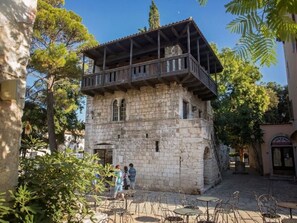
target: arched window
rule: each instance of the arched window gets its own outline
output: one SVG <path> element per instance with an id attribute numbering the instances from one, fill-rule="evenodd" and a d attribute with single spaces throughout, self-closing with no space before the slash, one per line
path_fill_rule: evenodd
<path id="1" fill-rule="evenodd" d="M 116 100 L 115 99 L 112 106 L 113 112 L 113 116 L 112 120 L 114 121 L 118 121 L 119 117 L 119 110 L 118 101 Z"/>
<path id="2" fill-rule="evenodd" d="M 126 100 L 124 99 L 119 100 L 115 99 L 112 104 L 112 121 L 122 121 L 126 120 Z"/>
<path id="3" fill-rule="evenodd" d="M 125 99 L 123 99 L 121 100 L 120 109 L 120 119 L 121 121 L 126 119 L 126 103 Z"/>

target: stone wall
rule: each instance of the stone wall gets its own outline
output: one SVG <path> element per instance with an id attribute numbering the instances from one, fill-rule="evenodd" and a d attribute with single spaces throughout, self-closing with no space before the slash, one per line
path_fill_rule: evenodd
<path id="1" fill-rule="evenodd" d="M 165 85 L 158 85 L 154 88 L 150 87 L 143 87 L 139 90 L 130 90 L 126 92 L 116 92 L 113 94 L 98 95 L 93 98 L 88 97 L 87 102 L 86 132 L 85 143 L 85 150 L 89 152 L 93 153 L 94 149 L 99 149 L 103 146 L 113 148 L 113 164 L 127 165 L 132 162 L 135 166 L 137 170 L 137 186 L 146 187 L 156 190 L 167 190 L 176 191 L 180 189 L 189 193 L 198 193 L 203 191 L 204 185 L 204 151 L 207 146 L 210 150 L 211 155 L 207 161 L 209 166 L 207 174 L 210 184 L 216 182 L 218 177 L 218 169 L 211 145 L 211 135 L 213 130 L 210 103 L 202 101 L 187 91 L 179 85 L 174 83 L 169 86 Z M 112 104 L 115 99 L 125 99 L 126 103 L 126 121 L 112 121 Z M 183 101 L 189 102 L 189 112 L 188 119 L 182 119 L 183 107 Z"/>
<path id="2" fill-rule="evenodd" d="M 0 5 L 0 83 L 1 87 L 0 110 L 0 177 L 0 192 L 7 191 L 8 189 L 12 189 L 17 185 L 18 173 L 18 163 L 20 139 L 22 128 L 21 120 L 25 94 L 26 80 L 26 67 L 29 56 L 29 48 L 31 40 L 32 29 L 36 11 L 37 0 L 1 0 Z M 6 90 L 10 90 L 8 95 Z M 4 95 L 4 88 L 6 93 Z"/>

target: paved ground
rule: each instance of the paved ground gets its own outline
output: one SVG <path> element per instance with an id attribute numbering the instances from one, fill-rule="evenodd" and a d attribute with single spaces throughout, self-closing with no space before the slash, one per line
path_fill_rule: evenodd
<path id="1" fill-rule="evenodd" d="M 238 190 L 240 192 L 240 196 L 238 208 L 243 222 L 253 220 L 258 222 L 262 222 L 261 218 L 260 218 L 257 205 L 254 194 L 260 195 L 263 194 L 270 194 L 274 196 L 277 201 L 293 201 L 297 202 L 297 184 L 296 182 L 281 180 L 272 180 L 268 178 L 261 176 L 254 172 L 247 170 L 248 174 L 233 174 L 232 170 L 227 171 L 223 175 L 223 182 L 215 187 L 206 192 L 206 195 L 218 197 L 222 199 L 227 199 L 233 192 Z M 278 212 L 284 217 L 288 217 L 289 211 L 288 209 L 282 209 L 280 208 Z M 293 212 L 297 217 L 297 209 Z"/>
<path id="2" fill-rule="evenodd" d="M 271 194 L 279 201 L 293 201 L 297 202 L 297 182 L 281 180 L 274 180 L 261 176 L 256 173 L 252 172 L 247 169 L 247 174 L 233 174 L 233 170 L 229 170 L 223 173 L 223 182 L 207 191 L 204 195 L 217 197 L 223 200 L 227 200 L 234 191 L 239 191 L 240 193 L 239 205 L 238 206 L 240 218 L 240 222 L 246 223 L 253 222 L 262 222 L 256 202 L 254 194 L 260 195 L 263 194 Z M 132 215 L 136 222 L 155 222 L 155 218 L 158 218 L 159 212 L 156 215 L 152 214 L 151 204 L 155 202 L 157 198 L 164 196 L 165 197 L 162 201 L 169 209 L 173 209 L 177 207 L 177 201 L 180 201 L 181 194 L 175 193 L 169 193 L 145 191 L 138 190 L 136 196 L 137 198 L 137 194 L 145 194 L 149 197 L 147 199 L 148 201 L 146 207 L 140 205 L 141 211 Z M 284 218 L 289 216 L 289 209 L 279 209 L 278 212 Z M 132 204 L 128 203 L 129 211 L 134 213 L 136 204 Z M 186 195 L 186 200 L 196 200 L 197 195 Z M 202 211 L 205 211 L 205 204 L 201 203 L 198 203 L 199 207 Z M 210 210 L 212 211 L 216 203 L 210 203 Z M 293 210 L 293 214 L 297 219 L 297 210 Z M 194 222 L 194 219 L 190 219 L 190 222 Z"/>

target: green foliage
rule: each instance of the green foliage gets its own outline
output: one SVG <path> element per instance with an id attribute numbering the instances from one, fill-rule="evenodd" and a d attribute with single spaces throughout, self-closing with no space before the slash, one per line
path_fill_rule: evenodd
<path id="1" fill-rule="evenodd" d="M 21 145 L 21 151 L 22 157 L 25 157 L 28 150 L 34 151 L 38 151 L 40 150 L 48 147 L 48 144 L 41 139 L 40 138 L 36 138 L 32 135 L 23 135 Z"/>
<path id="2" fill-rule="evenodd" d="M 269 108 L 265 113 L 264 117 L 264 121 L 265 123 L 274 124 L 281 124 L 290 122 L 289 105 L 288 94 L 288 90 L 287 86 L 284 87 L 274 82 L 270 82 L 264 85 L 266 88 L 269 94 L 272 106 L 269 106 Z"/>
<path id="3" fill-rule="evenodd" d="M 261 137 L 262 135 L 259 126 L 262 120 L 264 114 L 267 110 L 270 103 L 269 97 L 265 87 L 256 84 L 262 77 L 258 68 L 251 64 L 240 59 L 231 49 L 225 48 L 219 53 L 217 53 L 224 67 L 223 72 L 217 75 L 219 98 L 212 103 L 214 110 L 214 124 L 216 133 L 222 142 L 235 148 L 242 148 L 250 144 L 252 140 L 252 136 L 254 136 L 256 140 L 261 141 Z M 218 50 L 213 45 L 214 51 Z"/>
<path id="4" fill-rule="evenodd" d="M 85 195 L 90 194 L 99 194 L 103 192 L 106 184 L 113 184 L 106 179 L 113 176 L 113 168 L 109 165 L 103 166 L 98 163 L 98 159 L 96 155 L 90 155 L 85 153 L 83 159 L 78 159 L 68 151 L 61 153 L 55 153 L 51 155 L 38 156 L 34 159 L 22 159 L 21 164 L 22 175 L 19 180 L 19 186 L 15 192 L 10 192 L 11 196 L 10 209 L 9 204 L 4 204 L 4 199 L 0 199 L 0 223 L 13 222 L 37 223 L 40 222 L 81 222 L 85 215 L 92 216 L 92 212 L 89 208 Z M 100 178 L 95 177 L 98 173 Z"/>
<path id="5" fill-rule="evenodd" d="M 80 91 L 79 80 L 69 79 L 67 78 L 62 81 L 58 82 L 54 87 L 54 94 L 55 100 L 54 105 L 55 119 L 54 117 L 55 128 L 55 132 L 56 138 L 59 144 L 64 144 L 64 135 L 65 131 L 75 132 L 80 131 L 84 129 L 84 123 L 78 119 L 77 115 L 77 111 L 83 109 L 82 105 L 85 100 Z M 44 138 L 48 130 L 45 124 L 46 117 L 46 110 L 44 106 L 46 94 L 45 87 L 41 87 L 37 85 L 36 87 L 32 86 L 27 95 L 25 106 L 23 119 L 23 123 L 29 122 L 32 126 L 32 132 L 31 134 L 35 137 L 48 142 L 48 140 Z M 23 139 L 25 136 L 23 133 Z"/>
<path id="6" fill-rule="evenodd" d="M 7 216 L 12 212 L 12 209 L 7 205 L 9 204 L 5 203 L 5 193 L 0 193 L 0 223 L 9 223 L 9 221 L 6 221 L 5 218 Z"/>
<path id="7" fill-rule="evenodd" d="M 206 3 L 209 1 L 207 0 L 197 0 L 198 3 L 203 6 L 207 4 Z"/>
<path id="8" fill-rule="evenodd" d="M 65 1 L 63 0 L 44 0 L 44 2 L 46 2 L 48 4 L 52 5 L 54 7 L 60 7 L 64 5 L 65 3 Z"/>
<path id="9" fill-rule="evenodd" d="M 226 11 L 236 16 L 236 18 L 229 23 L 227 27 L 229 28 L 231 32 L 238 34 L 241 36 L 238 43 L 235 48 L 239 55 L 243 58 L 254 62 L 259 61 L 261 65 L 265 65 L 269 66 L 276 63 L 276 39 L 283 41 L 294 41 L 297 37 L 297 24 L 293 19 L 291 15 L 293 14 L 297 14 L 297 0 L 291 0 L 284 1 L 274 0 L 269 0 L 265 1 L 261 0 L 231 0 L 225 5 Z M 199 4 L 204 5 L 206 4 L 207 0 L 198 0 Z"/>
<path id="10" fill-rule="evenodd" d="M 25 103 L 24 111 L 22 119 L 23 124 L 24 128 L 27 124 L 30 124 L 31 128 L 30 134 L 35 138 L 43 139 L 44 135 L 46 135 L 47 131 L 46 124 L 45 126 L 46 114 L 46 110 L 43 105 L 44 100 L 38 91 L 38 89 L 30 89 L 31 93 L 29 93 L 27 99 Z M 39 96 L 37 100 L 34 96 L 33 91 L 37 90 L 36 91 L 36 94 L 39 94 L 40 98 Z M 29 95 L 33 96 L 31 99 Z"/>
<path id="11" fill-rule="evenodd" d="M 40 207 L 38 202 L 38 198 L 34 192 L 30 191 L 26 185 L 20 185 L 15 192 L 9 191 L 11 196 L 10 195 L 11 202 L 4 204 L 4 199 L 1 199 L 0 209 L 1 211 L 0 218 L 0 222 L 2 223 L 6 222 L 15 223 L 21 222 L 26 223 L 34 223 L 45 222 L 44 211 L 42 211 Z"/>
<path id="12" fill-rule="evenodd" d="M 54 74 L 56 79 L 62 78 L 69 70 L 69 76 L 76 74 L 79 74 L 80 70 L 78 66 L 77 66 L 79 59 L 76 54 L 75 52 L 69 52 L 66 45 L 64 44 L 51 44 L 45 49 L 36 49 L 34 53 L 31 57 L 31 64 L 33 64 L 35 69 L 39 71 L 41 73 L 50 73 Z"/>
<path id="13" fill-rule="evenodd" d="M 75 51 L 80 50 L 85 47 L 93 46 L 97 44 L 93 36 L 89 34 L 86 28 L 82 23 L 82 19 L 72 11 L 67 11 L 65 8 L 55 7 L 55 5 L 48 4 L 47 2 L 55 2 L 51 0 L 46 1 L 38 0 L 38 10 L 37 15 L 34 26 L 33 42 L 32 49 L 47 49 L 56 45 L 64 44 L 68 50 Z"/>
<path id="14" fill-rule="evenodd" d="M 108 165 L 104 167 L 98 163 L 98 158 L 94 155 L 90 155 L 85 152 L 83 159 L 78 159 L 71 152 L 67 151 L 63 153 L 55 153 L 51 155 L 38 156 L 34 159 L 22 159 L 21 164 L 22 174 L 19 180 L 21 185 L 16 193 L 12 195 L 15 204 L 14 208 L 19 207 L 19 213 L 16 217 L 25 219 L 34 219 L 31 222 L 35 219 L 46 218 L 41 222 L 61 222 L 64 220 L 68 222 L 80 222 L 86 215 L 90 215 L 91 213 L 84 195 L 92 193 L 100 193 L 104 191 L 106 183 L 112 183 L 107 181 L 107 177 L 112 177 L 112 167 Z M 97 174 L 101 175 L 99 179 L 94 176 Z M 96 179 L 96 185 L 92 184 Z"/>
<path id="15" fill-rule="evenodd" d="M 81 67 L 79 63 L 81 56 L 79 52 L 84 48 L 93 46 L 97 44 L 93 36 L 89 34 L 86 28 L 82 23 L 82 19 L 74 13 L 63 8 L 64 0 L 38 0 L 38 9 L 34 27 L 33 38 L 31 48 L 31 59 L 29 63 L 29 72 L 36 80 L 33 85 L 29 89 L 28 93 L 30 102 L 41 108 L 39 110 L 46 109 L 47 113 L 47 121 L 49 140 L 49 144 L 52 151 L 56 151 L 56 134 L 63 135 L 69 126 L 68 121 L 74 122 L 68 118 L 73 118 L 77 110 L 81 108 L 82 96 L 79 92 L 79 81 L 81 72 Z M 63 139 L 62 136 L 57 138 Z M 79 126 L 80 124 L 77 120 Z"/>
<path id="16" fill-rule="evenodd" d="M 158 9 L 154 1 L 155 0 L 152 0 L 150 7 L 149 16 L 149 29 L 156 29 L 160 27 L 160 17 Z"/>
<path id="17" fill-rule="evenodd" d="M 263 1 L 258 1 L 254 0 L 250 1 L 240 1 L 236 0 L 232 1 L 225 5 L 226 11 L 238 16 L 234 20 L 229 23 L 227 27 L 234 33 L 240 34 L 241 37 L 236 47 L 237 51 L 242 58 L 247 58 L 253 61 L 259 61 L 261 65 L 265 65 L 269 66 L 273 63 L 276 63 L 276 31 L 270 28 L 267 22 L 265 13 L 266 9 L 266 3 Z M 265 11 L 260 11 L 262 9 Z"/>
<path id="18" fill-rule="evenodd" d="M 137 30 L 141 33 L 149 31 L 148 30 L 146 26 L 142 27 L 144 28 L 140 28 Z"/>
<path id="19" fill-rule="evenodd" d="M 237 152 L 233 153 L 229 153 L 229 157 L 238 157 L 239 155 L 239 153 Z"/>
<path id="20" fill-rule="evenodd" d="M 38 201 L 38 197 L 36 196 L 34 192 L 32 192 L 28 189 L 26 185 L 20 185 L 15 192 L 10 191 L 11 195 L 12 200 L 13 199 L 14 203 L 12 209 L 13 207 L 13 212 L 12 212 L 15 218 L 15 222 L 27 222 L 25 223 L 41 222 L 41 220 L 43 220 L 44 215 L 44 211 L 42 211 Z"/>

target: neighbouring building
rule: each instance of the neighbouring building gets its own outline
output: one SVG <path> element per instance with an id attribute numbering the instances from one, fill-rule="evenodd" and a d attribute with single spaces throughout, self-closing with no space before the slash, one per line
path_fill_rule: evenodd
<path id="1" fill-rule="evenodd" d="M 217 85 L 210 75 L 222 71 L 223 67 L 207 41 L 193 20 L 190 18 L 185 20 L 160 27 L 160 28 L 139 33 L 115 40 L 84 51 L 83 73 L 81 90 L 87 97 L 86 125 L 85 134 L 85 151 L 98 154 L 102 164 L 107 163 L 125 165 L 133 163 L 137 170 L 137 185 L 143 187 L 154 190 L 168 190 L 175 191 L 182 190 L 188 193 L 202 193 L 209 187 L 217 183 L 220 179 L 218 160 L 219 155 L 213 143 L 213 116 L 210 100 L 217 97 Z"/>
<path id="2" fill-rule="evenodd" d="M 64 144 L 63 146 L 67 147 L 65 148 L 70 148 L 72 151 L 77 153 L 80 152 L 84 151 L 84 131 L 80 131 L 76 130 L 75 132 L 66 131 L 64 134 L 65 140 Z"/>
<path id="3" fill-rule="evenodd" d="M 64 136 L 65 139 L 64 143 L 59 145 L 58 148 L 59 151 L 65 151 L 66 149 L 70 149 L 70 150 L 76 157 L 81 158 L 83 157 L 84 149 L 84 131 L 76 130 L 72 131 L 65 131 Z M 34 158 L 37 156 L 43 156 L 47 154 L 51 154 L 49 147 L 45 147 L 47 148 L 32 149 L 28 149 L 26 152 L 26 157 L 29 158 Z"/>
<path id="4" fill-rule="evenodd" d="M 288 42 L 284 42 L 284 52 L 285 56 L 286 68 L 288 87 L 291 122 L 287 124 L 279 125 L 262 125 L 261 127 L 264 133 L 264 142 L 261 146 L 262 151 L 263 169 L 264 174 L 274 176 L 297 176 L 297 40 Z M 297 15 L 292 14 L 291 16 L 293 21 L 297 22 Z"/>

